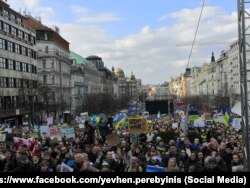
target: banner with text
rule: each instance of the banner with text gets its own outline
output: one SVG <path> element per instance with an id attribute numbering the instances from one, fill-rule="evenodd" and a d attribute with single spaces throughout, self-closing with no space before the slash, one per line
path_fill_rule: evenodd
<path id="1" fill-rule="evenodd" d="M 147 120 L 145 117 L 138 117 L 136 118 L 128 118 L 128 129 L 129 133 L 134 134 L 146 133 L 148 131 Z"/>

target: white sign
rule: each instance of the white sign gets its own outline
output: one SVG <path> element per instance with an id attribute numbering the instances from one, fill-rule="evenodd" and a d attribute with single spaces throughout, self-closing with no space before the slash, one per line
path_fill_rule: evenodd
<path id="1" fill-rule="evenodd" d="M 233 121 L 233 127 L 238 130 L 242 129 L 241 128 L 241 119 L 239 118 L 234 118 Z"/>
<path id="2" fill-rule="evenodd" d="M 199 120 L 195 120 L 194 123 L 194 127 L 205 127 L 205 125 L 204 120 L 203 120 L 197 119 Z"/>
<path id="3" fill-rule="evenodd" d="M 172 123 L 172 128 L 174 129 L 178 129 L 178 123 Z"/>

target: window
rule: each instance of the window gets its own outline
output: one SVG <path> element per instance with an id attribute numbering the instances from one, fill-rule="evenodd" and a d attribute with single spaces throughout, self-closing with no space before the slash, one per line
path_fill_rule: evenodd
<path id="1" fill-rule="evenodd" d="M 33 88 L 33 84 L 32 80 L 27 80 L 27 88 L 28 88 L 32 89 Z"/>
<path id="2" fill-rule="evenodd" d="M 17 36 L 17 29 L 14 27 L 12 27 L 11 32 L 12 35 Z"/>
<path id="3" fill-rule="evenodd" d="M 18 32 L 18 36 L 21 40 L 23 37 L 23 31 L 19 30 Z"/>
<path id="4" fill-rule="evenodd" d="M 35 44 L 35 40 L 33 36 L 31 36 L 31 44 L 35 45 L 33 44 Z"/>
<path id="5" fill-rule="evenodd" d="M 53 91 L 52 90 L 51 95 L 52 100 L 55 100 L 55 91 Z"/>
<path id="6" fill-rule="evenodd" d="M 32 53 L 33 53 L 31 49 L 28 48 L 28 57 L 32 57 Z"/>
<path id="7" fill-rule="evenodd" d="M 19 79 L 20 83 L 20 88 L 23 88 L 23 79 Z"/>
<path id="8" fill-rule="evenodd" d="M 43 68 L 46 69 L 46 60 L 43 60 Z"/>
<path id="9" fill-rule="evenodd" d="M 21 18 L 17 17 L 17 22 L 21 23 Z"/>
<path id="10" fill-rule="evenodd" d="M 5 69 L 6 67 L 6 59 L 4 58 L 0 58 L 0 68 L 1 68 Z"/>
<path id="11" fill-rule="evenodd" d="M 9 11 L 8 11 L 4 9 L 3 8 L 3 12 L 5 16 L 9 16 Z"/>
<path id="12" fill-rule="evenodd" d="M 29 81 L 24 79 L 22 80 L 23 84 L 22 82 L 23 86 L 22 84 L 23 88 L 27 88 L 27 81 Z"/>
<path id="13" fill-rule="evenodd" d="M 51 80 L 52 85 L 53 84 L 55 84 L 55 76 L 53 74 L 51 77 L 52 82 Z"/>
<path id="14" fill-rule="evenodd" d="M 21 46 L 22 50 L 22 55 L 26 55 L 27 48 L 23 46 Z"/>
<path id="15" fill-rule="evenodd" d="M 20 79 L 16 79 L 16 88 L 21 88 L 21 86 Z"/>
<path id="16" fill-rule="evenodd" d="M 10 25 L 5 23 L 4 22 L 4 26 L 3 30 L 8 33 L 9 33 L 10 29 Z"/>
<path id="17" fill-rule="evenodd" d="M 24 40 L 27 41 L 28 41 L 28 34 L 26 33 L 24 33 Z"/>
<path id="18" fill-rule="evenodd" d="M 13 43 L 9 41 L 8 42 L 8 51 L 14 52 L 12 51 L 14 51 L 13 48 Z"/>
<path id="19" fill-rule="evenodd" d="M 13 60 L 8 60 L 8 69 L 13 70 L 14 70 L 14 67 Z"/>
<path id="20" fill-rule="evenodd" d="M 47 45 L 45 48 L 45 52 L 48 53 L 49 51 L 49 49 Z"/>
<path id="21" fill-rule="evenodd" d="M 30 63 L 28 66 L 28 72 L 32 73 L 32 65 Z"/>
<path id="22" fill-rule="evenodd" d="M 15 51 L 17 54 L 21 54 L 20 47 L 20 45 L 19 44 L 15 44 Z"/>
<path id="23" fill-rule="evenodd" d="M 0 87 L 5 88 L 7 87 L 7 78 L 5 77 L 0 77 Z"/>
<path id="24" fill-rule="evenodd" d="M 37 89 L 37 81 L 33 80 L 33 88 L 36 89 Z"/>
<path id="25" fill-rule="evenodd" d="M 9 88 L 14 88 L 14 78 L 9 78 Z"/>
<path id="26" fill-rule="evenodd" d="M 45 75 L 43 75 L 43 84 L 47 84 L 47 76 Z"/>
<path id="27" fill-rule="evenodd" d="M 54 59 L 52 59 L 51 66 L 52 70 L 54 67 Z"/>
<path id="28" fill-rule="evenodd" d="M 5 45 L 6 43 L 4 39 L 0 39 L 0 49 L 6 49 Z"/>
<path id="29" fill-rule="evenodd" d="M 48 38 L 48 34 L 46 33 L 44 33 L 44 40 L 46 40 L 47 42 Z"/>
<path id="30" fill-rule="evenodd" d="M 11 18 L 12 20 L 16 20 L 16 16 L 13 14 L 11 14 Z"/>
<path id="31" fill-rule="evenodd" d="M 20 71 L 23 71 L 23 64 L 24 63 L 20 62 Z"/>
<path id="32" fill-rule="evenodd" d="M 27 71 L 27 64 L 26 63 L 22 63 L 22 71 L 25 72 Z"/>

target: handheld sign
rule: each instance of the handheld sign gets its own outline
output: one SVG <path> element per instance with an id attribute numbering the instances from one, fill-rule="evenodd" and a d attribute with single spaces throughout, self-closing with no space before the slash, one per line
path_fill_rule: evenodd
<path id="1" fill-rule="evenodd" d="M 128 129 L 129 133 L 134 134 L 146 133 L 148 130 L 147 123 L 147 119 L 144 117 L 139 117 L 135 118 L 128 118 Z"/>

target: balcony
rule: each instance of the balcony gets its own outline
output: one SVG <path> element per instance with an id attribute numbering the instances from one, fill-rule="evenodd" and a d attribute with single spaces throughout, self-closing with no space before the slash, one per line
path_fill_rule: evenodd
<path id="1" fill-rule="evenodd" d="M 12 18 L 8 15 L 7 15 L 2 12 L 0 12 L 0 17 L 2 17 L 6 20 L 8 20 L 8 21 L 13 23 L 19 26 L 23 29 L 27 30 L 32 33 L 35 34 L 36 34 L 36 33 L 35 29 L 30 28 L 28 27 L 22 23 L 17 21 L 17 20 Z"/>
<path id="2" fill-rule="evenodd" d="M 37 51 L 37 58 L 48 57 L 54 57 L 65 62 L 70 63 L 71 63 L 69 59 L 69 58 L 66 57 L 61 55 L 56 51 Z"/>

